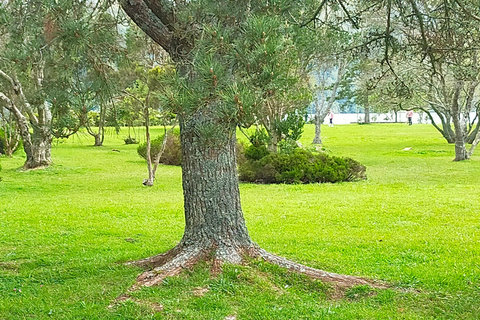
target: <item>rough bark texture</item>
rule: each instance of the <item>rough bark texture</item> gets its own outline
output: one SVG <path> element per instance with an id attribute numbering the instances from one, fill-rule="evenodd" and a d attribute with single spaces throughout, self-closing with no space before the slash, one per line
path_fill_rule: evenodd
<path id="1" fill-rule="evenodd" d="M 210 141 L 197 134 L 199 127 L 204 125 L 205 121 L 210 121 L 209 116 L 197 113 L 187 121 L 183 117 L 180 122 L 182 154 L 182 166 L 183 188 L 185 203 L 185 216 L 186 222 L 185 233 L 181 242 L 185 246 L 197 245 L 203 242 L 203 246 L 210 247 L 215 246 L 223 259 L 232 263 L 241 261 L 241 257 L 222 254 L 222 252 L 228 253 L 237 248 L 247 248 L 253 246 L 248 234 L 241 207 L 235 156 L 235 124 L 222 124 L 231 127 L 227 129 L 219 127 L 219 131 L 222 135 Z"/>
<path id="2" fill-rule="evenodd" d="M 24 165 L 24 169 L 33 169 L 38 168 L 45 167 L 51 164 L 51 150 L 52 138 L 49 126 L 44 128 L 33 129 L 32 140 L 31 144 L 24 144 L 24 149 L 27 156 L 27 159 Z"/>

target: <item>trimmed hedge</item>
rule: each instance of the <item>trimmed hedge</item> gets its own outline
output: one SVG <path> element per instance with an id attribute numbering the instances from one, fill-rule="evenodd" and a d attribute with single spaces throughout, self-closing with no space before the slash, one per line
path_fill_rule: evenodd
<path id="1" fill-rule="evenodd" d="M 271 184 L 274 183 L 311 183 L 342 182 L 366 179 L 366 167 L 351 158 L 346 158 L 331 156 L 324 154 L 314 154 L 308 151 L 301 149 L 297 149 L 289 154 L 271 153 L 258 160 L 250 159 L 239 167 L 239 177 L 241 181 L 248 182 Z"/>

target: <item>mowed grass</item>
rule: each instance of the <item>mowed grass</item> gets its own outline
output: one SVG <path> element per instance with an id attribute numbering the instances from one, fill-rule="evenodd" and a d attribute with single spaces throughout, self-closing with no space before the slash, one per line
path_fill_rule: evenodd
<path id="1" fill-rule="evenodd" d="M 0 207 L 0 319 L 224 319 L 229 316 L 246 319 L 480 319 L 480 156 L 464 162 L 453 162 L 454 150 L 430 125 L 376 124 L 372 125 L 346 125 L 323 128 L 324 147 L 330 154 L 352 157 L 367 166 L 368 180 L 354 183 L 299 185 L 241 185 L 242 204 L 250 234 L 257 243 L 269 251 L 326 271 L 355 275 L 387 281 L 392 287 L 387 290 L 374 290 L 364 287 L 349 289 L 342 297 L 331 287 L 255 260 L 243 267 L 225 266 L 223 275 L 212 279 L 205 264 L 186 272 L 179 277 L 167 279 L 162 286 L 143 289 L 132 294 L 133 300 L 117 303 L 113 301 L 132 285 L 142 269 L 124 266 L 122 262 L 146 257 L 163 252 L 174 246 L 182 236 L 184 225 L 180 167 L 159 166 L 155 186 L 149 189 L 140 183 L 147 175 L 145 162 L 136 155 L 136 145 L 125 145 L 122 140 L 125 133 L 107 135 L 104 147 L 92 147 L 93 141 L 86 134 L 56 143 L 52 151 L 54 165 L 44 170 L 21 171 L 24 157 L 20 154 L 11 159 L 1 158 Z M 301 142 L 308 147 L 313 138 L 314 126 L 307 125 Z"/>

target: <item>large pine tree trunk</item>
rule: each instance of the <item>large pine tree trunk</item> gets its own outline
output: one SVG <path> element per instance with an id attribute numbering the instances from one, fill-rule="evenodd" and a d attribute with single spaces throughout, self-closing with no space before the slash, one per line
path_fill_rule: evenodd
<path id="1" fill-rule="evenodd" d="M 382 287 L 371 281 L 361 278 L 330 273 L 305 266 L 270 253 L 258 247 L 251 239 L 247 230 L 241 207 L 235 155 L 235 124 L 215 123 L 208 116 L 204 117 L 200 111 L 187 119 L 180 118 L 182 154 L 182 175 L 184 195 L 184 205 L 186 225 L 183 238 L 177 246 L 163 254 L 133 262 L 134 265 L 153 267 L 152 271 L 146 271 L 137 278 L 137 283 L 130 290 L 134 290 L 140 286 L 153 286 L 161 283 L 165 277 L 172 276 L 204 259 L 213 261 L 212 270 L 216 273 L 224 262 L 236 264 L 242 263 L 246 257 L 261 258 L 272 263 L 323 281 L 334 282 L 341 286 L 350 287 L 354 285 L 365 284 Z M 217 134 L 213 137 L 202 136 L 201 128 L 206 125 L 217 125 Z M 118 298 L 120 300 L 127 298 L 128 293 Z"/>
<path id="2" fill-rule="evenodd" d="M 242 259 L 240 253 L 253 246 L 246 227 L 241 207 L 236 164 L 235 145 L 235 124 L 229 124 L 230 128 L 225 129 L 225 123 L 219 130 L 223 135 L 209 141 L 197 134 L 199 126 L 205 125 L 202 115 L 197 114 L 195 119 L 181 119 L 180 125 L 181 133 L 182 159 L 182 170 L 186 226 L 181 245 L 189 247 L 200 247 L 206 249 L 214 248 L 218 259 L 238 264 Z"/>

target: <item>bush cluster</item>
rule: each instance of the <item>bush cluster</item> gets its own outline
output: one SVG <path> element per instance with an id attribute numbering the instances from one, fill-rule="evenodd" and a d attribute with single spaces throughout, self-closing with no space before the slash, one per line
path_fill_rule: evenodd
<path id="1" fill-rule="evenodd" d="M 165 149 L 160 159 L 159 163 L 167 165 L 174 165 L 178 166 L 181 165 L 182 158 L 179 131 L 175 131 L 168 135 L 166 144 Z M 161 149 L 165 135 L 161 135 L 151 141 L 151 158 L 153 163 L 155 157 Z M 140 156 L 146 160 L 146 150 L 147 148 L 146 143 L 142 143 L 137 147 L 137 152 Z"/>
<path id="2" fill-rule="evenodd" d="M 130 144 L 136 144 L 140 143 L 135 139 L 137 138 L 132 137 L 128 136 L 130 137 L 126 137 L 124 140 L 125 144 L 129 145 Z"/>
<path id="3" fill-rule="evenodd" d="M 239 168 L 239 177 L 241 181 L 247 182 L 264 183 L 268 184 L 273 183 L 318 183 L 352 181 L 366 179 L 366 168 L 356 161 L 350 158 L 337 157 L 324 154 L 314 154 L 309 151 L 298 148 L 289 154 L 281 153 L 271 153 L 257 160 L 260 151 L 257 149 L 257 153 L 254 153 L 254 157 L 250 158 L 243 164 Z"/>

